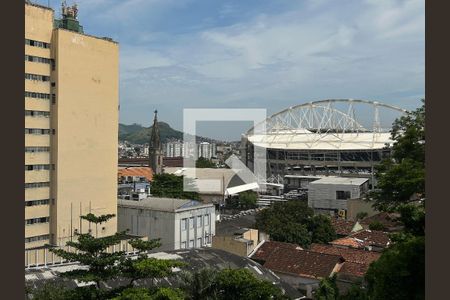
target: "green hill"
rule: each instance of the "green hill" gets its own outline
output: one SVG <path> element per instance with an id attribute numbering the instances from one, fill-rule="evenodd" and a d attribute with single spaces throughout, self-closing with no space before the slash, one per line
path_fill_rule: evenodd
<path id="1" fill-rule="evenodd" d="M 119 141 L 127 141 L 134 144 L 144 144 L 149 142 L 152 127 L 146 128 L 139 124 L 130 124 L 132 125 L 119 124 Z M 164 122 L 158 122 L 159 127 L 160 131 L 160 136 L 163 143 L 169 140 L 174 139 L 183 139 L 183 132 L 174 129 L 170 127 L 170 125 Z"/>

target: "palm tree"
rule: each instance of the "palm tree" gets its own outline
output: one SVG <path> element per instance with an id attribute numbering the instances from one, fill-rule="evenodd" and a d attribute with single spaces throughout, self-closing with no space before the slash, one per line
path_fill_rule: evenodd
<path id="1" fill-rule="evenodd" d="M 199 271 L 195 272 L 184 272 L 181 274 L 182 288 L 189 296 L 189 299 L 202 300 L 215 300 L 219 299 L 217 291 L 216 280 L 217 275 L 219 271 L 209 268 L 204 268 Z"/>

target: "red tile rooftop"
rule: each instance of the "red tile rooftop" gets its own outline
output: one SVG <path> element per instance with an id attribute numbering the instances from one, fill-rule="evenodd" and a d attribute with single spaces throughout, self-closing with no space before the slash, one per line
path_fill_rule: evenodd
<path id="1" fill-rule="evenodd" d="M 302 277 L 313 278 L 322 278 L 330 276 L 333 272 L 338 270 L 340 265 L 344 260 L 342 256 L 338 255 L 333 255 L 304 250 L 299 246 L 295 244 L 285 243 L 280 242 L 266 241 L 255 253 L 251 258 L 262 262 L 263 266 L 275 272 L 284 273 Z"/>
<path id="2" fill-rule="evenodd" d="M 356 221 L 352 221 L 334 218 L 332 218 L 331 221 L 331 223 L 333 227 L 335 230 L 336 234 L 345 236 L 350 235 L 357 222 Z"/>
<path id="3" fill-rule="evenodd" d="M 309 250 L 312 251 L 326 254 L 339 255 L 345 259 L 346 263 L 351 262 L 361 264 L 365 264 L 367 265 L 376 260 L 381 256 L 381 253 L 377 252 L 368 251 L 359 249 L 347 248 L 337 247 L 332 245 L 322 244 L 315 244 L 313 243 Z"/>
<path id="4" fill-rule="evenodd" d="M 343 263 L 342 268 L 337 272 L 341 275 L 349 275 L 359 277 L 364 277 L 364 276 L 367 271 L 369 267 L 369 265 L 356 263 L 352 262 L 347 262 L 347 261 Z"/>
<path id="5" fill-rule="evenodd" d="M 390 238 L 386 232 L 371 230 L 363 230 L 354 233 L 346 237 L 334 240 L 330 244 L 339 246 L 343 246 L 361 249 L 371 246 L 379 247 L 384 248 L 388 247 L 390 243 Z"/>
<path id="6" fill-rule="evenodd" d="M 389 231 L 395 231 L 401 229 L 402 225 L 402 223 L 396 219 L 401 215 L 394 213 L 381 212 L 379 213 L 369 217 L 367 217 L 361 220 L 360 223 L 362 226 L 368 229 L 371 223 L 375 222 L 379 222 L 380 223 Z"/>
<path id="7" fill-rule="evenodd" d="M 149 167 L 127 167 L 125 168 L 119 168 L 118 171 L 118 177 L 127 176 L 137 176 L 144 177 L 149 181 L 151 181 L 153 177 L 153 172 L 151 168 Z"/>
<path id="8" fill-rule="evenodd" d="M 257 260 L 261 261 L 265 261 L 272 253 L 278 249 L 282 248 L 283 249 L 294 249 L 300 250 L 302 249 L 299 245 L 290 243 L 279 242 L 275 241 L 265 241 L 258 249 L 253 255 L 251 258 Z"/>

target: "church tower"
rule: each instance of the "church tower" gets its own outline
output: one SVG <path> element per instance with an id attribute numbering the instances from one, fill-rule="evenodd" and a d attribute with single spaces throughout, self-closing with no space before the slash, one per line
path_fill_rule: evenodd
<path id="1" fill-rule="evenodd" d="M 155 110 L 154 113 L 154 118 L 152 130 L 149 143 L 149 165 L 152 170 L 153 170 L 153 174 L 161 174 L 162 172 L 162 149 L 161 145 L 159 128 L 157 120 L 157 110 Z"/>

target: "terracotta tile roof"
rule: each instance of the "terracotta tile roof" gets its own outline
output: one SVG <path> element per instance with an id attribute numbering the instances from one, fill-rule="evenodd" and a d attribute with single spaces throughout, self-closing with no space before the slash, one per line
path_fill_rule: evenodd
<path id="1" fill-rule="evenodd" d="M 285 273 L 301 277 L 314 278 L 319 278 L 317 279 L 328 277 L 335 271 L 337 271 L 336 267 L 344 261 L 344 260 L 341 256 L 324 254 L 305 250 L 300 250 L 284 248 L 276 248 L 266 260 L 263 266 L 275 272 Z"/>
<path id="2" fill-rule="evenodd" d="M 346 263 L 350 262 L 369 265 L 372 262 L 377 260 L 381 255 L 381 253 L 369 251 L 358 249 L 348 248 L 336 247 L 332 245 L 322 244 L 312 244 L 309 250 L 312 251 L 326 254 L 339 255 L 345 259 Z"/>
<path id="3" fill-rule="evenodd" d="M 367 271 L 369 267 L 370 266 L 366 264 L 362 264 L 351 262 L 346 262 L 348 261 L 344 262 L 341 268 L 338 273 L 345 276 L 347 275 L 359 277 L 364 277 L 364 276 Z"/>
<path id="4" fill-rule="evenodd" d="M 352 221 L 335 218 L 331 218 L 331 223 L 335 230 L 336 234 L 346 236 L 351 234 L 353 229 L 356 224 L 356 221 Z"/>
<path id="5" fill-rule="evenodd" d="M 351 235 L 350 236 L 356 239 L 362 240 L 369 246 L 376 246 L 384 248 L 388 246 L 390 243 L 390 239 L 388 235 L 388 233 L 382 231 L 370 230 L 364 230 L 355 233 Z"/>
<path id="6" fill-rule="evenodd" d="M 332 255 L 304 250 L 298 245 L 294 244 L 271 241 L 266 241 L 255 253 L 251 258 L 258 261 L 262 262 L 263 266 L 275 272 L 285 273 L 303 277 L 314 278 L 321 278 L 330 276 L 337 264 L 343 263 L 344 259 L 339 255 Z"/>
<path id="7" fill-rule="evenodd" d="M 279 242 L 275 241 L 265 241 L 258 249 L 253 255 L 251 258 L 260 261 L 266 261 L 266 260 L 272 253 L 278 249 L 287 249 L 300 250 L 302 249 L 299 245 L 290 243 Z"/>
<path id="8" fill-rule="evenodd" d="M 127 167 L 125 168 L 120 168 L 118 171 L 118 177 L 125 176 L 139 176 L 144 177 L 149 181 L 151 181 L 153 177 L 153 172 L 151 168 L 149 167 Z"/>
<path id="9" fill-rule="evenodd" d="M 359 231 L 350 235 L 349 236 L 332 241 L 330 244 L 339 246 L 343 246 L 355 248 L 363 249 L 369 246 L 373 246 L 377 247 L 386 248 L 390 243 L 390 238 L 386 232 L 371 230 L 365 230 Z"/>
<path id="10" fill-rule="evenodd" d="M 395 213 L 380 212 L 380 213 L 374 215 L 363 219 L 359 223 L 366 228 L 369 228 L 369 225 L 373 222 L 379 222 L 390 231 L 394 231 L 401 228 L 402 224 L 400 221 L 396 220 L 400 215 Z"/>

